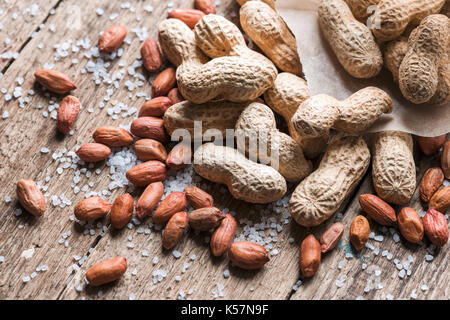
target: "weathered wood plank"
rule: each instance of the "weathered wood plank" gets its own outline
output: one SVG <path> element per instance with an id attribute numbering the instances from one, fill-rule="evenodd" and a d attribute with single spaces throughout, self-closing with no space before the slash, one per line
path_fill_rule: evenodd
<path id="1" fill-rule="evenodd" d="M 25 42 L 29 40 L 33 33 L 39 29 L 39 25 L 45 21 L 46 17 L 50 14 L 50 10 L 55 7 L 59 0 L 42 1 L 38 3 L 34 0 L 7 0 L 0 3 L 0 57 L 0 71 L 12 61 L 14 54 L 18 54 Z M 44 26 L 44 29 L 48 29 L 50 26 Z"/>
<path id="2" fill-rule="evenodd" d="M 445 245 L 441 250 L 436 250 L 433 261 L 429 262 L 425 260 L 430 242 L 426 239 L 422 245 L 413 245 L 404 240 L 397 228 L 391 229 L 400 236 L 400 242 L 395 242 L 392 233 L 371 221 L 371 230 L 377 235 L 381 235 L 385 238 L 380 242 L 370 239 L 369 243 L 378 250 L 378 254 L 368 248 L 364 248 L 360 254 L 353 252 L 354 257 L 346 258 L 346 253 L 352 253 L 349 243 L 349 230 L 351 222 L 356 215 L 363 213 L 359 204 L 358 194 L 371 193 L 375 194 L 370 176 L 367 176 L 358 193 L 353 199 L 342 220 L 346 228 L 340 247 L 323 256 L 322 263 L 318 272 L 313 278 L 307 279 L 293 295 L 290 299 L 355 299 L 359 297 L 366 299 L 387 299 L 391 294 L 394 299 L 407 299 L 414 298 L 413 289 L 418 299 L 448 299 L 450 293 L 449 288 L 450 280 L 448 271 L 449 263 L 449 253 Z M 424 172 L 431 166 L 439 166 L 439 160 L 436 156 L 431 159 L 417 155 L 418 171 L 417 177 L 419 182 Z M 400 264 L 408 260 L 409 255 L 414 259 L 410 264 L 411 275 L 400 279 L 399 272 L 393 260 L 397 259 Z M 419 212 L 424 210 L 419 198 L 418 187 L 409 205 Z M 393 257 L 389 260 L 383 253 L 386 249 Z M 313 233 L 319 238 L 324 228 Z M 396 206 L 397 213 L 403 206 Z M 380 283 L 384 288 L 377 289 Z M 428 288 L 421 289 L 422 285 L 426 285 Z M 333 221 L 329 221 L 326 225 L 330 225 Z"/>
<path id="3" fill-rule="evenodd" d="M 81 70 L 89 60 L 83 56 L 86 50 L 80 48 L 80 52 L 69 54 L 70 58 L 55 60 L 54 45 L 73 39 L 72 43 L 87 37 L 94 47 L 99 33 L 107 26 L 120 21 L 130 29 L 145 26 L 153 38 L 156 34 L 155 25 L 166 16 L 167 9 L 166 4 L 154 8 L 152 13 L 145 10 L 146 4 L 139 1 L 133 4 L 134 12 L 129 8 L 121 8 L 121 4 L 105 0 L 80 4 L 76 1 L 62 2 L 55 15 L 50 16 L 47 23 L 57 26 L 54 32 L 40 32 L 37 37 L 31 40 L 0 81 L 0 86 L 12 91 L 17 84 L 16 79 L 23 77 L 22 91 L 24 98 L 29 89 L 33 89 L 39 93 L 27 96 L 30 100 L 22 110 L 15 99 L 2 105 L 2 113 L 7 110 L 11 116 L 0 122 L 1 153 L 0 158 L 0 181 L 3 187 L 0 193 L 0 211 L 2 215 L 0 221 L 0 242 L 2 246 L 0 253 L 5 260 L 0 266 L 0 298 L 42 298 L 53 299 L 57 297 L 71 277 L 71 265 L 75 262 L 73 255 L 84 256 L 96 237 L 85 236 L 69 218 L 73 211 L 73 207 L 83 196 L 81 192 L 75 196 L 72 189 L 73 170 L 67 169 L 60 175 L 54 172 L 59 165 L 51 159 L 52 152 L 59 151 L 65 147 L 69 150 L 75 150 L 76 145 L 91 141 L 92 130 L 101 124 L 129 124 L 132 117 L 122 118 L 120 112 L 118 121 L 107 115 L 107 109 L 114 102 L 122 101 L 132 107 L 139 107 L 144 101 L 143 97 L 136 97 L 136 91 L 150 92 L 150 84 L 144 80 L 143 86 L 135 90 L 130 101 L 128 97 L 129 92 L 124 85 L 126 80 L 136 81 L 127 75 L 127 68 L 139 55 L 140 40 L 130 31 L 130 45 L 124 43 L 123 65 L 115 58 L 107 71 L 111 75 L 120 70 L 125 76 L 118 82 L 121 89 L 115 91 L 103 110 L 97 106 L 106 94 L 107 85 L 94 86 L 91 73 L 82 74 Z M 79 88 L 72 93 L 79 97 L 84 107 L 76 123 L 74 135 L 63 137 L 57 134 L 54 120 L 42 116 L 43 110 L 47 111 L 50 100 L 59 101 L 61 97 L 51 98 L 42 93 L 38 86 L 34 86 L 33 70 L 42 68 L 45 63 L 55 64 L 54 69 L 61 70 L 71 77 Z M 31 178 L 48 186 L 49 195 L 65 195 L 72 203 L 63 209 L 49 204 L 45 216 L 38 220 L 24 214 L 17 218 L 12 214 L 17 207 L 15 199 L 15 182 L 21 178 Z M 102 174 L 91 178 L 95 186 L 89 190 L 100 191 L 106 189 L 110 180 L 105 170 Z M 35 268 L 46 263 L 50 270 L 42 273 L 28 283 L 22 283 L 22 277 L 31 275 Z M 57 242 L 66 231 L 72 231 L 67 248 Z M 34 255 L 29 259 L 21 258 L 22 251 L 34 248 Z M 185 6 L 192 1 L 174 1 L 175 6 Z M 80 187 L 91 181 L 82 176 Z M 78 11 L 80 20 L 72 20 L 74 12 Z M 45 146 L 51 152 L 43 154 L 39 151 Z M 46 184 L 43 179 L 49 174 L 53 178 Z M 95 8 L 100 8 L 105 12 L 100 17 Z M 8 203 L 3 200 L 9 196 L 14 200 Z M 73 64 L 74 57 L 80 60 L 79 64 Z M 40 43 L 46 44 L 42 49 L 37 48 Z M 120 17 L 113 19 L 115 13 L 120 13 Z M 38 109 L 41 102 L 45 109 Z M 95 167 L 104 168 L 104 163 Z M 100 234 L 97 227 L 95 235 Z"/>

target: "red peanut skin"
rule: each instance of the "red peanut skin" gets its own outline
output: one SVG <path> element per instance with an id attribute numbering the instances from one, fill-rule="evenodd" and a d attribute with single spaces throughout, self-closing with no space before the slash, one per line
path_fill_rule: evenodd
<path id="1" fill-rule="evenodd" d="M 80 101 L 76 97 L 69 95 L 62 100 L 58 109 L 57 118 L 57 127 L 60 132 L 64 134 L 68 134 L 72 130 L 79 113 L 81 105 Z"/>
<path id="2" fill-rule="evenodd" d="M 222 220 L 220 225 L 214 232 L 211 238 L 210 242 L 210 246 L 212 254 L 217 257 L 221 256 L 230 249 L 231 243 L 234 237 L 237 226 L 236 220 L 234 218 L 231 214 L 226 214 L 224 219 Z"/>
<path id="3" fill-rule="evenodd" d="M 167 170 L 165 164 L 159 161 L 155 161 L 151 160 L 137 165 L 126 172 L 126 176 L 129 181 L 135 185 L 139 187 L 145 187 L 154 182 L 161 181 L 165 180 L 167 174 Z"/>
<path id="4" fill-rule="evenodd" d="M 326 230 L 320 239 L 321 249 L 321 253 L 325 253 L 330 251 L 336 247 L 343 234 L 344 230 L 344 225 L 340 222 L 336 222 L 338 223 L 335 223 Z"/>
<path id="5" fill-rule="evenodd" d="M 149 215 L 156 207 L 158 203 L 161 199 L 164 191 L 164 187 L 162 182 L 155 182 L 148 185 L 142 194 L 138 201 L 136 205 L 136 212 L 139 219 L 142 219 Z"/>
<path id="6" fill-rule="evenodd" d="M 139 111 L 138 117 L 160 117 L 164 115 L 167 109 L 173 105 L 174 104 L 172 100 L 168 97 L 160 96 L 161 97 L 157 97 L 145 102 L 141 107 Z"/>
<path id="7" fill-rule="evenodd" d="M 118 279 L 126 272 L 127 268 L 127 260 L 123 257 L 119 256 L 114 258 L 101 262 L 95 265 L 86 272 L 86 278 L 91 286 L 99 286 L 104 284 L 109 283 Z"/>
<path id="8" fill-rule="evenodd" d="M 127 34 L 127 30 L 124 26 L 120 25 L 113 25 L 104 31 L 104 32 L 99 38 L 98 44 L 98 48 L 100 53 L 110 53 L 118 49 L 121 45 Z"/>
<path id="9" fill-rule="evenodd" d="M 156 140 L 162 143 L 166 143 L 168 139 L 168 136 L 165 130 L 164 125 L 164 120 L 156 117 L 139 117 L 132 122 L 130 129 L 131 133 L 139 137 L 144 138 L 148 138 Z"/>
<path id="10" fill-rule="evenodd" d="M 430 208 L 427 212 L 423 218 L 424 230 L 427 237 L 431 242 L 437 246 L 443 247 L 448 241 L 449 236 L 449 232 L 446 219 L 444 215 L 440 212 L 434 209 Z"/>
<path id="11" fill-rule="evenodd" d="M 34 181 L 30 179 L 22 179 L 17 182 L 16 191 L 19 201 L 22 206 L 26 211 L 34 216 L 38 217 L 43 215 L 45 211 L 46 207 L 46 201 L 44 196 Z"/>
<path id="12" fill-rule="evenodd" d="M 107 215 L 111 208 L 111 204 L 99 197 L 90 197 L 85 199 L 84 199 L 77 204 L 74 209 L 74 213 L 75 217 L 79 220 L 95 220 L 103 217 Z"/>
<path id="13" fill-rule="evenodd" d="M 153 222 L 157 224 L 163 224 L 167 223 L 170 218 L 176 213 L 182 211 L 186 209 L 187 203 L 186 197 L 184 192 L 173 192 L 162 200 L 159 206 L 156 210 L 152 217 Z"/>
<path id="14" fill-rule="evenodd" d="M 116 229 L 121 229 L 129 222 L 132 217 L 134 206 L 134 201 L 131 195 L 126 193 L 116 198 L 111 208 L 110 214 L 110 218 L 112 226 Z"/>
<path id="15" fill-rule="evenodd" d="M 162 64 L 161 54 L 160 53 L 157 42 L 153 39 L 147 38 L 141 48 L 141 55 L 143 62 L 145 68 L 150 72 L 156 72 L 161 68 Z"/>
<path id="16" fill-rule="evenodd" d="M 270 259 L 266 250 L 264 247 L 258 244 L 246 241 L 233 242 L 228 252 L 228 255 L 233 264 L 238 267 L 245 270 L 254 270 L 262 268 Z"/>
<path id="17" fill-rule="evenodd" d="M 176 246 L 183 234 L 188 224 L 188 217 L 186 212 L 178 212 L 173 215 L 169 220 L 164 231 L 162 239 L 162 244 L 165 249 L 170 249 Z"/>
<path id="18" fill-rule="evenodd" d="M 421 219 L 417 212 L 413 208 L 407 207 L 403 207 L 399 213 L 398 218 L 398 223 L 400 231 L 404 238 L 408 241 L 412 243 L 417 243 L 421 241 L 423 237 L 424 233 L 424 227 Z"/>
<path id="19" fill-rule="evenodd" d="M 300 248 L 300 263 L 301 271 L 304 277 L 312 277 L 318 270 L 320 265 L 321 259 L 321 249 L 320 244 L 314 236 L 315 235 L 309 234 L 302 242 Z"/>

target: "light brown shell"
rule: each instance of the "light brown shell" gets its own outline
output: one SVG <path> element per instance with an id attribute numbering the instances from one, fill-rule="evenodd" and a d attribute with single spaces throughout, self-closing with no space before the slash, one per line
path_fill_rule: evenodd
<path id="1" fill-rule="evenodd" d="M 248 155 L 249 149 L 249 145 L 246 141 L 239 142 L 246 137 L 250 137 L 253 135 L 256 139 L 254 142 L 256 146 L 267 145 L 267 151 L 262 149 L 258 150 L 258 160 L 263 163 L 269 164 L 280 172 L 287 181 L 297 182 L 302 180 L 312 172 L 312 163 L 304 158 L 302 149 L 299 144 L 289 136 L 279 131 L 276 127 L 275 117 L 271 109 L 267 106 L 258 102 L 253 102 L 242 112 L 236 124 L 236 131 L 239 150 L 244 150 Z M 277 157 L 277 161 L 271 163 L 271 156 Z M 264 142 L 260 141 L 264 138 Z M 276 152 L 272 153 L 272 149 Z"/>
<path id="2" fill-rule="evenodd" d="M 388 41 L 397 39 L 407 28 L 409 24 L 413 25 L 417 25 L 426 17 L 431 14 L 439 13 L 445 3 L 445 0 L 382 0 L 379 3 L 373 15 L 371 16 L 370 21 L 372 27 L 372 31 L 376 38 L 382 41 Z"/>
<path id="3" fill-rule="evenodd" d="M 411 199 L 416 187 L 416 169 L 413 156 L 413 142 L 411 134 L 397 131 L 384 131 L 386 132 L 375 133 L 372 137 L 372 144 L 371 149 L 373 158 L 372 169 L 372 179 L 375 190 L 379 197 L 390 203 L 397 204 L 405 204 Z"/>
<path id="4" fill-rule="evenodd" d="M 260 1 L 267 4 L 269 6 L 274 10 L 276 10 L 275 5 L 275 1 L 277 0 L 256 0 L 256 1 Z M 246 3 L 250 1 L 254 1 L 255 0 L 236 0 L 237 3 L 242 6 Z"/>
<path id="5" fill-rule="evenodd" d="M 240 8 L 240 21 L 242 28 L 245 32 L 253 41 L 272 61 L 277 67 L 283 71 L 292 73 L 298 75 L 302 75 L 302 67 L 298 53 L 296 39 L 284 21 L 275 10 L 265 3 L 260 1 L 248 1 Z"/>
<path id="6" fill-rule="evenodd" d="M 375 87 L 368 87 L 358 91 L 345 100 L 340 101 L 330 96 L 323 94 L 314 96 L 304 101 L 300 106 L 292 118 L 292 123 L 297 132 L 301 137 L 310 138 L 325 137 L 329 135 L 330 128 L 347 133 L 353 134 L 362 132 L 369 128 L 383 113 L 390 113 L 393 109 L 393 102 L 389 95 L 382 90 Z"/>
<path id="7" fill-rule="evenodd" d="M 248 159 L 238 151 L 230 147 L 218 146 L 211 143 L 206 143 L 199 147 L 194 154 L 194 170 L 201 176 L 211 181 L 226 184 L 233 197 L 237 199 L 252 203 L 269 203 L 281 199 L 285 194 L 287 189 L 286 182 L 282 175 L 272 168 L 272 167 L 256 163 Z"/>
<path id="8" fill-rule="evenodd" d="M 172 106 L 167 110 L 164 116 L 164 126 L 169 134 L 172 135 L 176 129 L 186 129 L 189 133 L 192 140 L 202 140 L 202 136 L 199 134 L 204 134 L 207 130 L 212 129 L 220 130 L 219 131 L 225 139 L 226 135 L 226 129 L 234 129 L 237 120 L 242 111 L 248 106 L 249 102 L 241 103 L 236 103 L 225 101 L 208 102 L 203 104 L 195 104 L 188 101 L 183 101 Z M 195 132 L 197 134 L 194 137 L 194 122 L 198 120 L 201 124 L 201 131 Z"/>
<path id="9" fill-rule="evenodd" d="M 450 69 L 449 65 L 450 41 L 450 19 L 444 15 L 437 14 L 428 16 L 421 23 L 411 34 L 408 41 L 408 50 L 400 66 L 399 73 L 399 86 L 405 98 L 416 104 L 431 102 L 438 104 L 442 104 L 450 101 Z"/>
<path id="10" fill-rule="evenodd" d="M 166 19 L 159 26 L 159 40 L 162 51 L 169 61 L 178 67 L 176 75 L 179 90 L 186 99 L 195 103 L 204 103 L 214 99 L 222 99 L 235 102 L 243 102 L 255 99 L 272 86 L 277 74 L 276 68 L 270 60 L 262 55 L 248 48 L 240 31 L 234 24 L 220 16 L 210 14 L 202 18 L 197 24 L 194 32 L 178 19 Z M 207 63 L 208 59 L 201 51 L 213 59 Z"/>
<path id="11" fill-rule="evenodd" d="M 351 193 L 365 174 L 370 162 L 370 152 L 364 140 L 360 137 L 352 137 L 348 136 L 337 140 L 329 145 L 316 171 L 315 171 L 300 183 L 294 191 L 289 203 L 289 209 L 290 213 L 296 222 L 301 225 L 307 227 L 311 227 L 316 226 L 328 219 L 337 211 L 343 202 Z"/>
<path id="12" fill-rule="evenodd" d="M 272 110 L 284 117 L 284 118 L 287 123 L 290 135 L 296 142 L 300 144 L 305 154 L 309 158 L 314 158 L 324 150 L 329 137 L 308 139 L 304 139 L 299 135 L 297 133 L 292 124 L 291 119 L 301 104 L 303 102 L 310 97 L 310 92 L 305 80 L 291 73 L 283 72 L 278 75 L 274 83 L 273 87 L 269 88 L 264 94 L 264 98 L 266 102 Z"/>
<path id="13" fill-rule="evenodd" d="M 351 10 L 355 18 L 361 21 L 361 22 L 365 22 L 370 15 L 374 13 L 373 12 L 372 8 L 376 8 L 376 5 L 382 0 L 345 0 L 345 1 Z"/>
<path id="14" fill-rule="evenodd" d="M 327 41 L 330 45 L 344 69 L 352 76 L 358 78 L 371 78 L 377 75 L 381 70 L 383 64 L 383 60 L 381 52 L 372 34 L 367 26 L 355 19 L 347 4 L 342 0 L 322 0 L 318 9 L 318 16 L 320 28 Z"/>
<path id="15" fill-rule="evenodd" d="M 392 73 L 394 81 L 398 83 L 399 69 L 401 64 L 408 50 L 408 37 L 403 36 L 399 38 L 388 43 L 387 44 L 384 49 L 384 59 L 386 68 Z"/>

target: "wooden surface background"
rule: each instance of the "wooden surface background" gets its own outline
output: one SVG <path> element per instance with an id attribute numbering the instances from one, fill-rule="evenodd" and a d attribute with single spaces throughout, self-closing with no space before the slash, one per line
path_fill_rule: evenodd
<path id="1" fill-rule="evenodd" d="M 346 231 L 339 248 L 323 256 L 322 264 L 316 276 L 301 283 L 298 260 L 300 241 L 311 231 L 318 237 L 333 220 L 311 230 L 296 225 L 291 219 L 277 235 L 278 240 L 273 246 L 279 251 L 262 270 L 255 272 L 242 271 L 230 265 L 227 258 L 216 259 L 211 256 L 204 234 L 197 235 L 189 231 L 175 249 L 182 253 L 179 259 L 162 250 L 160 231 L 152 229 L 149 235 L 138 231 L 139 225 L 117 232 L 110 230 L 107 218 L 94 228 L 94 235 L 85 235 L 82 228 L 70 219 L 75 204 L 83 198 L 83 193 L 74 194 L 72 187 L 73 170 L 69 168 L 58 174 L 56 170 L 60 164 L 52 159 L 52 154 L 63 149 L 75 150 L 75 146 L 91 141 L 91 133 L 100 125 L 128 125 L 133 117 L 113 119 L 106 111 L 114 102 L 124 102 L 130 107 L 139 108 L 146 98 L 135 96 L 138 91 L 150 93 L 152 75 L 137 68 L 148 80 L 130 96 L 124 82 L 131 79 L 125 69 L 137 59 L 141 42 L 131 29 L 144 27 L 152 38 L 157 38 L 157 25 L 167 16 L 168 8 L 193 7 L 193 0 L 156 1 L 116 1 L 102 0 L 90 1 L 60 0 L 5 0 L 0 3 L 0 69 L 3 75 L 0 84 L 8 93 L 0 93 L 0 113 L 6 116 L 0 120 L 0 266 L 0 299 L 176 299 L 183 296 L 194 299 L 382 299 L 450 299 L 448 245 L 434 252 L 427 241 L 421 245 L 412 245 L 401 239 L 397 243 L 390 232 L 371 223 L 374 234 L 385 236 L 381 242 L 372 239 L 368 242 L 380 251 L 366 248 L 357 256 L 348 245 L 348 231 L 351 220 L 361 211 L 357 198 L 358 194 L 373 192 L 370 174 L 366 175 L 353 196 L 341 209 Z M 99 32 L 116 22 L 127 26 L 131 42 L 123 45 L 123 57 L 111 61 L 108 73 L 123 70 L 125 75 L 104 108 L 98 107 L 110 85 L 94 85 L 91 73 L 80 73 L 88 60 L 84 55 L 88 51 L 70 52 L 68 57 L 55 61 L 55 44 L 89 38 L 92 47 L 96 45 Z M 79 87 L 73 93 L 81 100 L 83 107 L 75 126 L 75 134 L 63 137 L 57 133 L 54 119 L 42 117 L 51 99 L 58 103 L 61 98 L 48 96 L 34 84 L 33 71 L 43 68 L 45 63 L 54 64 L 54 68 L 67 74 Z M 15 183 L 22 178 L 29 178 L 48 186 L 47 211 L 43 217 L 35 218 L 27 214 L 15 215 L 19 207 L 15 195 Z M 126 274 L 115 283 L 98 288 L 84 286 L 84 272 L 97 262 L 118 255 L 124 255 L 130 263 Z M 258 224 L 260 215 L 248 212 L 265 209 L 234 200 L 222 186 L 206 183 L 207 190 L 212 193 L 218 206 L 235 211 L 237 220 L 247 218 Z M 94 182 L 93 192 L 106 189 L 110 181 L 108 168 L 88 179 L 82 175 L 81 186 L 88 182 Z M 221 0 L 217 8 L 219 13 L 238 24 L 238 6 L 234 0 Z M 439 164 L 438 156 L 427 160 L 416 151 L 418 182 L 427 167 Z M 21 108 L 19 99 L 6 100 L 5 96 L 13 92 L 21 78 L 25 79 L 22 86 L 22 98 L 28 97 L 30 101 Z M 412 274 L 402 279 L 394 261 L 403 262 L 413 258 L 409 268 Z M 72 202 L 64 208 L 51 205 L 51 196 L 63 194 Z M 155 270 L 165 270 L 168 274 L 161 282 L 153 284 Z M 417 190 L 409 206 L 422 211 Z M 113 190 L 110 201 L 124 192 L 125 188 Z M 80 268 L 74 268 L 78 257 L 86 257 Z M 428 263 L 425 257 L 432 251 L 434 259 Z M 231 277 L 225 278 L 224 271 L 228 269 Z M 240 223 L 237 235 L 241 233 L 244 225 Z M 105 12 L 101 15 L 95 11 L 98 7 Z M 49 153 L 42 153 L 41 148 L 49 148 Z M 94 168 L 106 168 L 104 162 Z M 140 226 L 148 229 L 148 220 Z M 31 88 L 36 94 L 26 95 Z M 151 262 L 158 255 L 158 264 Z M 143 250 L 148 251 L 148 257 L 142 255 Z M 16 59 L 7 57 L 15 52 Z M 390 261 L 385 250 L 392 254 Z M 134 244 L 134 248 L 127 247 L 130 242 Z M 99 232 L 105 227 L 104 236 Z M 79 59 L 74 65 L 71 59 Z M 60 245 L 60 239 L 68 240 Z"/>

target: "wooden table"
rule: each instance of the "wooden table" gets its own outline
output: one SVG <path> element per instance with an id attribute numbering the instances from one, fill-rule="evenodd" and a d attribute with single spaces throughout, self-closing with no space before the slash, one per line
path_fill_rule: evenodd
<path id="1" fill-rule="evenodd" d="M 127 74 L 127 69 L 139 56 L 140 41 L 132 28 L 146 28 L 149 37 L 157 38 L 157 25 L 167 16 L 168 7 L 192 7 L 193 0 L 157 1 L 131 1 L 130 9 L 126 2 L 103 0 L 94 1 L 56 0 L 39 1 L 39 8 L 33 7 L 36 0 L 11 0 L 0 4 L 0 37 L 1 49 L 0 69 L 4 75 L 0 80 L 0 86 L 12 95 L 16 86 L 22 86 L 22 98 L 30 98 L 21 109 L 19 99 L 6 100 L 4 91 L 0 96 L 2 114 L 9 117 L 0 120 L 0 257 L 0 299 L 175 299 L 183 296 L 194 299 L 354 299 L 384 299 L 392 297 L 396 299 L 446 299 L 450 297 L 449 254 L 448 245 L 433 253 L 434 260 L 426 262 L 428 244 L 412 245 L 371 223 L 375 235 L 385 236 L 381 242 L 372 239 L 368 242 L 378 250 L 364 249 L 362 253 L 354 256 L 348 244 L 348 230 L 351 219 L 361 211 L 357 198 L 359 194 L 373 192 L 369 171 L 351 198 L 340 211 L 346 230 L 340 247 L 324 256 L 318 274 L 293 289 L 301 277 L 299 270 L 299 244 L 306 234 L 313 232 L 318 238 L 333 219 L 315 229 L 304 229 L 289 219 L 280 232 L 274 231 L 278 239 L 273 245 L 278 252 L 264 268 L 257 272 L 246 272 L 231 266 L 227 258 L 212 259 L 204 234 L 197 235 L 190 230 L 176 248 L 182 255 L 179 259 L 162 250 L 160 232 L 154 228 L 146 235 L 149 221 L 118 232 L 112 231 L 106 219 L 92 229 L 93 235 L 83 235 L 84 229 L 70 219 L 74 205 L 84 197 L 84 192 L 74 193 L 71 185 L 75 171 L 69 168 L 59 174 L 56 170 L 64 164 L 52 159 L 52 154 L 63 149 L 76 150 L 76 146 L 90 141 L 93 130 L 100 125 L 128 125 L 134 116 L 115 119 L 107 115 L 107 109 L 119 101 L 137 109 L 146 100 L 136 92 L 150 93 L 150 84 L 154 76 L 135 68 L 149 79 L 131 93 L 126 86 L 126 80 L 136 80 Z M 75 134 L 63 137 L 57 133 L 54 119 L 42 115 L 53 99 L 57 104 L 60 99 L 46 95 L 34 83 L 33 71 L 44 67 L 45 63 L 54 64 L 54 69 L 64 71 L 79 87 L 74 93 L 84 105 L 75 127 Z M 84 56 L 89 51 L 80 47 L 79 52 L 72 52 L 71 45 L 84 38 L 91 40 L 88 48 L 96 46 L 99 32 L 116 22 L 128 26 L 130 42 L 123 44 L 123 56 L 110 62 L 109 75 L 121 70 L 125 73 L 107 102 L 104 97 L 111 86 L 107 84 L 95 85 L 91 73 L 81 73 L 87 62 L 95 59 Z M 27 214 L 16 215 L 19 206 L 15 196 L 15 183 L 22 178 L 31 178 L 48 187 L 48 209 L 42 218 L 34 218 Z M 97 289 L 84 286 L 84 272 L 97 262 L 118 255 L 124 255 L 130 264 L 126 273 L 118 282 Z M 247 218 L 258 224 L 264 206 L 254 206 L 233 200 L 224 187 L 205 182 L 219 207 L 228 207 L 236 212 L 237 220 Z M 81 173 L 80 187 L 91 181 L 95 185 L 88 190 L 99 191 L 105 189 L 111 181 L 105 163 L 92 168 L 106 169 L 88 179 Z M 217 12 L 238 23 L 238 7 L 233 0 L 222 0 Z M 418 182 L 427 167 L 440 164 L 438 158 L 425 159 L 417 151 Z M 396 264 L 408 261 L 409 256 L 412 260 L 409 267 L 411 275 L 400 278 Z M 64 208 L 51 205 L 52 197 L 63 195 L 72 202 Z M 167 276 L 156 285 L 153 281 L 155 270 L 166 270 Z M 422 211 L 417 189 L 409 206 Z M 125 187 L 113 190 L 110 200 L 124 192 Z M 281 213 L 268 212 L 278 219 L 288 208 L 282 208 Z M 85 260 L 79 269 L 73 266 L 79 258 Z M 55 55 L 64 55 L 67 50 L 68 57 L 55 60 Z M 17 59 L 8 58 L 8 53 L 17 53 Z M 224 270 L 230 270 L 230 277 L 224 278 Z M 240 224 L 237 235 L 241 234 L 244 224 Z M 158 264 L 151 262 L 158 255 Z M 31 88 L 35 95 L 26 94 Z M 98 106 L 103 100 L 105 108 Z M 59 43 L 58 51 L 53 47 Z"/>

